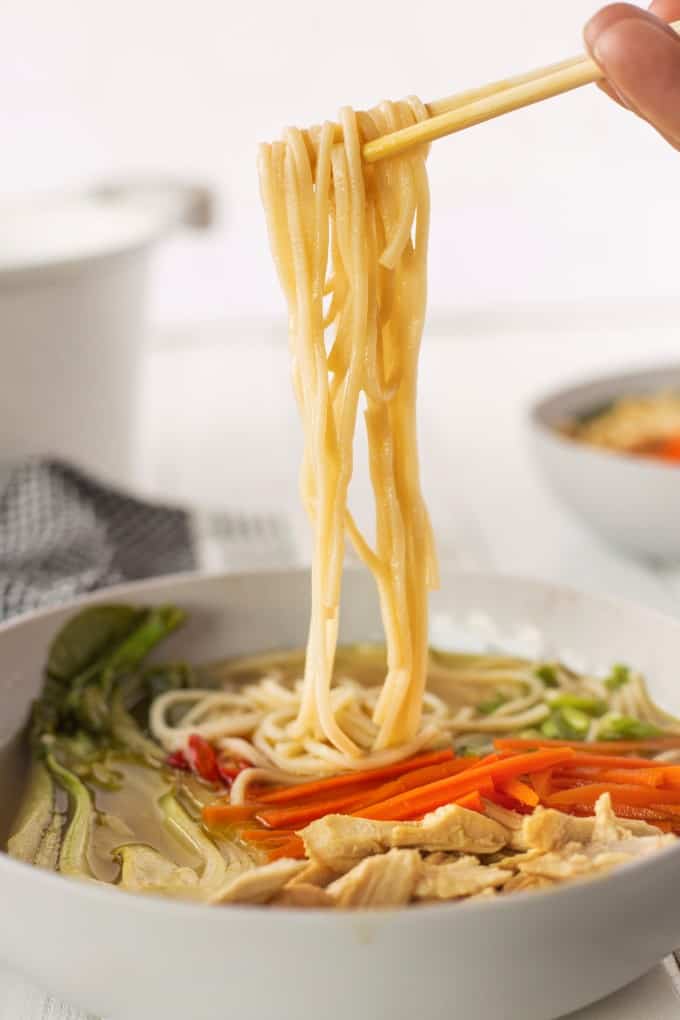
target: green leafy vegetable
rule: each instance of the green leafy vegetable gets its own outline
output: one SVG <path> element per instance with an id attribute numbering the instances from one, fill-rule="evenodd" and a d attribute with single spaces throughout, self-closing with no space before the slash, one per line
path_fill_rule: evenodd
<path id="1" fill-rule="evenodd" d="M 34 862 L 36 866 L 50 870 L 56 870 L 58 866 L 63 830 L 66 819 L 62 813 L 55 812 L 43 836 L 37 853 Z"/>
<path id="2" fill-rule="evenodd" d="M 591 721 L 590 715 L 578 708 L 565 705 L 560 710 L 562 719 L 566 725 L 572 732 L 578 735 L 576 739 L 583 739 L 587 736 Z"/>
<path id="3" fill-rule="evenodd" d="M 567 708 L 574 709 L 587 714 L 589 716 L 598 718 L 606 713 L 608 709 L 607 703 L 602 700 L 590 697 L 580 696 L 566 692 L 558 694 L 549 698 L 550 707 L 563 709 Z"/>
<path id="4" fill-rule="evenodd" d="M 169 895 L 185 895 L 198 888 L 198 876 L 193 869 L 176 865 L 150 846 L 144 844 L 132 843 L 117 848 L 113 854 L 121 860 L 120 886 L 129 891 L 158 893 Z"/>
<path id="5" fill-rule="evenodd" d="M 550 716 L 540 726 L 541 735 L 549 739 L 584 740 L 587 734 L 590 723 L 590 719 L 586 714 L 575 708 L 566 707 L 552 711 Z"/>
<path id="6" fill-rule="evenodd" d="M 31 766 L 27 789 L 24 795 L 20 812 L 15 824 L 14 831 L 7 844 L 8 853 L 15 858 L 31 863 L 35 861 L 42 841 L 52 819 L 54 807 L 54 784 L 49 771 L 43 762 L 34 759 Z"/>
<path id="7" fill-rule="evenodd" d="M 88 861 L 88 849 L 95 812 L 90 795 L 86 787 L 75 774 L 61 765 L 49 752 L 46 757 L 47 765 L 54 777 L 69 796 L 71 816 L 63 840 L 59 857 L 59 870 L 64 874 L 72 877 L 85 878 L 92 877 Z"/>
<path id="8" fill-rule="evenodd" d="M 506 704 L 508 699 L 500 694 L 495 697 L 477 705 L 476 708 L 479 713 L 486 715 L 490 715 L 503 705 Z"/>
<path id="9" fill-rule="evenodd" d="M 605 720 L 598 731 L 598 740 L 617 740 L 621 739 L 638 740 L 650 739 L 662 735 L 663 731 L 655 725 L 628 716 L 615 716 Z"/>
<path id="10" fill-rule="evenodd" d="M 615 664 L 610 673 L 604 682 L 607 689 L 611 691 L 615 691 L 626 685 L 630 680 L 631 676 L 631 672 L 628 666 L 621 664 Z"/>
<path id="11" fill-rule="evenodd" d="M 545 686 L 549 688 L 557 688 L 559 684 L 556 668 L 553 665 L 545 664 L 535 669 L 535 676 L 542 681 Z"/>
<path id="12" fill-rule="evenodd" d="M 205 833 L 199 823 L 195 822 L 179 803 L 172 793 L 166 793 L 159 802 L 166 826 L 189 850 L 198 855 L 202 864 L 199 885 L 202 889 L 218 888 L 226 878 L 227 868 L 223 855 Z"/>
<path id="13" fill-rule="evenodd" d="M 31 730 L 32 744 L 40 749 L 46 736 L 75 737 L 80 740 L 83 733 L 99 745 L 102 735 L 112 736 L 112 694 L 119 685 L 137 672 L 148 654 L 184 621 L 184 612 L 170 605 L 141 610 L 130 606 L 112 605 L 95 607 L 85 610 L 69 621 L 53 641 L 49 655 L 46 681 L 42 696 L 34 705 Z M 149 693 L 143 677 L 135 682 L 136 698 L 141 690 Z M 159 669 L 153 673 L 154 683 L 158 682 Z"/>
<path id="14" fill-rule="evenodd" d="M 48 654 L 47 674 L 57 680 L 66 683 L 82 673 L 110 649 L 125 639 L 138 625 L 146 611 L 131 606 L 110 604 L 92 607 L 81 612 L 69 620 L 52 641 Z"/>

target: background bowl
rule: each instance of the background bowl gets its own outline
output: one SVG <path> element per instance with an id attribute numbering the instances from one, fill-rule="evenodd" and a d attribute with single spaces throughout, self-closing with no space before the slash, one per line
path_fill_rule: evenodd
<path id="1" fill-rule="evenodd" d="M 611 453 L 572 440 L 560 434 L 556 429 L 568 421 L 603 407 L 622 396 L 656 393 L 667 388 L 680 389 L 680 366 L 674 365 L 651 370 L 608 377 L 557 391 L 534 405 L 530 413 L 532 446 L 540 469 L 556 494 L 563 502 L 605 540 L 635 557 L 662 563 L 680 563 L 680 468 L 640 457 Z"/>
<path id="2" fill-rule="evenodd" d="M 50 991 L 112 1020 L 218 1020 L 232 1014 L 242 1020 L 315 1020 L 322 1013 L 326 1020 L 426 1017 L 439 1020 L 460 1014 L 470 1020 L 548 1020 L 598 999 L 639 976 L 680 943 L 680 846 L 594 882 L 566 886 L 556 892 L 521 894 L 496 901 L 418 907 L 409 910 L 348 912 L 271 910 L 249 907 L 219 909 L 131 895 L 92 883 L 70 881 L 0 855 L 0 898 L 6 923 L 0 925 L 0 958 Z M 678 703 L 677 664 L 680 659 L 680 622 L 630 605 L 612 603 L 541 583 L 448 572 L 433 599 L 433 627 L 459 643 L 464 632 L 468 648 L 482 637 L 510 650 L 565 659 L 573 665 L 599 670 L 623 659 L 648 673 L 653 693 L 670 707 Z M 309 582 L 306 571 L 286 571 L 204 578 L 192 576 L 120 586 L 78 604 L 126 599 L 148 604 L 176 601 L 190 612 L 189 624 L 164 645 L 161 656 L 202 660 L 271 648 L 299 646 L 307 624 Z M 36 613 L 0 628 L 0 838 L 16 805 L 24 755 L 20 731 L 38 689 L 48 641 L 75 606 Z M 373 638 L 381 624 L 373 584 L 365 574 L 350 572 L 345 580 L 342 640 Z"/>

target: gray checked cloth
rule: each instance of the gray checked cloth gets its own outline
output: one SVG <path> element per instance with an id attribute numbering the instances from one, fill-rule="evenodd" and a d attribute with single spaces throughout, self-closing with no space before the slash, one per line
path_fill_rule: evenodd
<path id="1" fill-rule="evenodd" d="M 28 461 L 9 470 L 0 482 L 0 620 L 30 609 L 53 605 L 111 584 L 192 569 L 196 564 L 190 516 L 185 510 L 150 504 L 96 482 L 74 468 L 56 461 Z"/>

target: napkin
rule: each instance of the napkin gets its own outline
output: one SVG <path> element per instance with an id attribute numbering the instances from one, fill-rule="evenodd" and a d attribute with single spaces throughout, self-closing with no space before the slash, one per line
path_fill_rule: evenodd
<path id="1" fill-rule="evenodd" d="M 190 515 L 184 510 L 143 501 L 92 479 L 74 467 L 56 460 L 30 460 L 7 469 L 0 485 L 0 620 L 30 609 L 52 605 L 111 584 L 192 569 L 197 564 Z"/>

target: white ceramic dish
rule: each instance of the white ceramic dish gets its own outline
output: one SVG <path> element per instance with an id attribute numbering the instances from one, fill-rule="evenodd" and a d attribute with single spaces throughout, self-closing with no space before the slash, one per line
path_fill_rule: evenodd
<path id="1" fill-rule="evenodd" d="M 242 1020 L 357 1020 L 465 1017 L 469 1020 L 549 1020 L 604 996 L 642 974 L 680 942 L 680 845 L 596 882 L 570 886 L 549 894 L 521 894 L 494 902 L 416 908 L 391 912 L 332 913 L 240 908 L 218 909 L 131 896 L 113 889 L 70 881 L 0 856 L 0 958 L 57 995 L 113 1020 L 216 1020 L 230 1014 Z M 543 651 L 597 669 L 624 659 L 648 673 L 653 692 L 670 707 L 677 701 L 677 665 L 680 660 L 680 622 L 629 605 L 607 602 L 536 582 L 453 573 L 445 575 L 442 591 L 433 597 L 434 623 L 494 635 L 498 644 L 538 652 L 537 642 L 544 636 Z M 309 580 L 305 572 L 291 571 L 222 577 L 187 576 L 120 587 L 86 601 L 132 600 L 145 603 L 176 602 L 189 609 L 190 623 L 164 646 L 163 655 L 199 660 L 300 643 L 307 621 Z M 37 613 L 0 628 L 0 831 L 15 807 L 22 757 L 20 733 L 32 697 L 38 692 L 47 641 L 74 609 L 70 607 Z M 342 637 L 347 641 L 373 636 L 380 624 L 372 583 L 362 572 L 346 577 Z"/>
<path id="2" fill-rule="evenodd" d="M 210 195 L 203 189 L 172 181 L 152 180 L 101 188 L 80 194 L 51 196 L 0 204 L 0 328 L 2 332 L 3 396 L 0 460 L 50 455 L 71 460 L 110 480 L 128 482 L 134 470 L 134 446 L 140 358 L 146 323 L 147 270 L 154 245 L 179 225 L 205 226 L 211 217 Z"/>
<path id="3" fill-rule="evenodd" d="M 680 389 L 680 366 L 674 365 L 649 371 L 609 377 L 561 390 L 543 399 L 532 408 L 530 414 L 531 437 L 537 462 L 554 491 L 565 504 L 607 541 L 633 556 L 656 562 L 680 563 L 680 468 L 638 457 L 617 455 L 575 442 L 559 434 L 555 429 L 568 421 L 604 406 L 622 395 L 654 393 L 667 388 Z"/>

